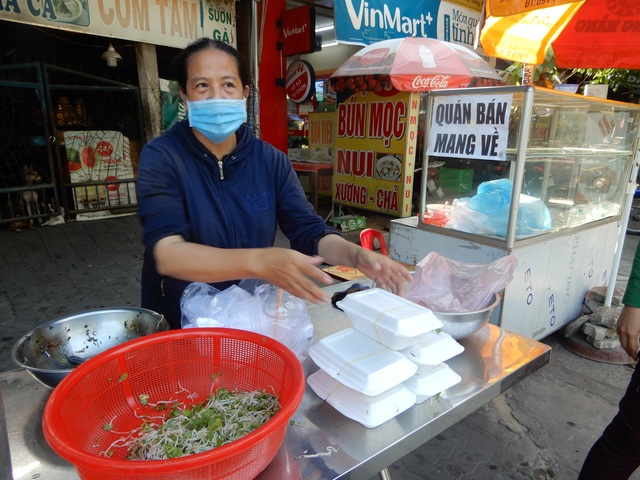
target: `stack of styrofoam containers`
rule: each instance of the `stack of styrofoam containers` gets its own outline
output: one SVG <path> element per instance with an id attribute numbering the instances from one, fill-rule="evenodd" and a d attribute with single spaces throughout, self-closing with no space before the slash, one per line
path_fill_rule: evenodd
<path id="1" fill-rule="evenodd" d="M 337 304 L 351 320 L 353 327 L 324 338 L 309 348 L 309 355 L 321 369 L 308 377 L 308 383 L 317 394 L 344 415 L 370 428 L 380 425 L 414 405 L 422 402 L 459 382 L 461 378 L 443 362 L 463 351 L 463 347 L 447 334 L 437 332 L 443 325 L 429 309 L 381 289 L 375 288 L 350 294 Z"/>

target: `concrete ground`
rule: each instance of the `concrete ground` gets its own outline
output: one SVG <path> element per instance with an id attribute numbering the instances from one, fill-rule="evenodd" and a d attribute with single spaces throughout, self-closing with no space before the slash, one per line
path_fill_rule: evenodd
<path id="1" fill-rule="evenodd" d="M 631 366 L 600 363 L 576 355 L 562 347 L 562 333 L 558 332 L 542 340 L 552 347 L 551 362 L 432 440 L 388 468 L 393 480 L 446 479 L 488 479 L 495 480 L 542 479 L 575 480 L 588 450 L 615 413 L 632 371 Z M 10 357 L 11 347 L 19 337 L 43 322 L 88 309 L 103 307 L 138 306 L 140 274 L 143 252 L 140 240 L 141 230 L 135 215 L 73 223 L 16 232 L 0 225 L 0 371 L 16 368 Z M 627 236 L 617 283 L 625 287 L 638 238 Z M 366 214 L 369 225 L 388 231 L 389 217 Z M 347 238 L 356 242 L 358 236 L 350 233 Z"/>

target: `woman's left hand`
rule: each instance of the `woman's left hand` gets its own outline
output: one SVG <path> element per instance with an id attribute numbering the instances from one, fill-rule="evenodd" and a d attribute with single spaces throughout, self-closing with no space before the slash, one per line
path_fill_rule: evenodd
<path id="1" fill-rule="evenodd" d="M 377 286 L 398 295 L 402 296 L 413 279 L 411 274 L 404 265 L 381 254 L 364 248 L 346 240 L 342 236 L 330 234 L 322 238 L 319 243 L 319 254 L 328 263 L 332 265 L 343 265 L 357 268 L 370 279 L 376 282 Z"/>
<path id="2" fill-rule="evenodd" d="M 356 267 L 369 278 L 376 282 L 377 286 L 400 296 L 404 295 L 413 278 L 410 272 L 404 265 L 381 254 L 360 247 L 356 259 Z"/>

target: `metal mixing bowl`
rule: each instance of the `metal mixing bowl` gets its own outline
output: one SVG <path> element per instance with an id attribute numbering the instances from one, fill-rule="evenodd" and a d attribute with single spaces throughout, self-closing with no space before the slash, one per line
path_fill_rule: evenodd
<path id="1" fill-rule="evenodd" d="M 111 308 L 87 311 L 67 316 L 42 324 L 21 337 L 13 346 L 12 357 L 15 363 L 24 368 L 39 381 L 52 389 L 80 363 L 110 348 L 130 340 L 169 329 L 169 324 L 163 316 L 153 311 L 139 308 Z"/>
<path id="2" fill-rule="evenodd" d="M 456 340 L 461 339 L 476 332 L 488 322 L 494 309 L 499 305 L 502 299 L 501 295 L 496 293 L 493 300 L 488 306 L 480 310 L 471 312 L 455 313 L 443 313 L 433 312 L 436 316 L 443 324 L 442 331 L 449 334 Z"/>

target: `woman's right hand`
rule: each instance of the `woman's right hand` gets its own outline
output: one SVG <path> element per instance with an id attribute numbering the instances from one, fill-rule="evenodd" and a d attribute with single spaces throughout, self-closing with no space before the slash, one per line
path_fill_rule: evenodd
<path id="1" fill-rule="evenodd" d="M 629 356 L 630 356 L 636 361 L 638 357 L 638 341 L 640 333 L 640 308 L 633 307 L 628 305 L 624 305 L 617 322 L 617 332 L 620 338 L 621 345 Z"/>
<path id="2" fill-rule="evenodd" d="M 321 257 L 308 256 L 294 250 L 285 248 L 224 249 L 186 242 L 179 234 L 161 239 L 155 246 L 154 253 L 158 272 L 162 275 L 193 282 L 213 283 L 231 280 L 254 278 L 265 280 L 297 297 L 315 303 L 329 302 L 330 298 L 317 283 L 329 285 L 333 283 L 333 278 L 318 268 L 324 261 Z"/>
<path id="3" fill-rule="evenodd" d="M 317 282 L 329 285 L 335 281 L 318 267 L 325 262 L 322 258 L 308 256 L 293 250 L 275 247 L 261 250 L 251 250 L 257 254 L 255 260 L 256 278 L 261 278 L 297 297 L 317 304 L 331 301 L 329 297 Z"/>

